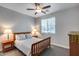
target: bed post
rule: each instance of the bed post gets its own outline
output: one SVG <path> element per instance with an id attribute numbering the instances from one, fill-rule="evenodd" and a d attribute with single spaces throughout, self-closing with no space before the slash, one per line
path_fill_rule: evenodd
<path id="1" fill-rule="evenodd" d="M 49 37 L 49 48 L 51 45 L 51 37 Z"/>

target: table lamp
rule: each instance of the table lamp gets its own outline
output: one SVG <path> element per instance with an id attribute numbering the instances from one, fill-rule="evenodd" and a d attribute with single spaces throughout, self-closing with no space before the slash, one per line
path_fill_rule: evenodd
<path id="1" fill-rule="evenodd" d="M 9 40 L 10 38 L 10 34 L 12 33 L 11 29 L 6 29 L 4 32 L 5 36 L 6 34 L 6 39 Z"/>
<path id="2" fill-rule="evenodd" d="M 34 28 L 32 31 L 32 36 L 37 37 L 38 37 L 38 33 L 37 29 Z"/>

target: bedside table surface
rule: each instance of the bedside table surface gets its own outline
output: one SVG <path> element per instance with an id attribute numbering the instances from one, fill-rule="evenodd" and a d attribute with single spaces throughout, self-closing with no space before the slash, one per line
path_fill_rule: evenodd
<path id="1" fill-rule="evenodd" d="M 14 40 L 6 40 L 2 41 L 2 43 L 14 42 L 12 41 Z"/>

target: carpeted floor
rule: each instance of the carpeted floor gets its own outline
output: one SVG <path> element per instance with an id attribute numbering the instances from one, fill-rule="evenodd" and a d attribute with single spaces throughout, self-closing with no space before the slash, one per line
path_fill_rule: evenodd
<path id="1" fill-rule="evenodd" d="M 69 52 L 68 49 L 66 49 L 59 47 L 55 46 L 51 46 L 51 48 L 47 48 L 41 55 L 42 56 L 69 56 Z M 14 49 L 5 53 L 0 52 L 0 56 L 24 56 L 24 54 L 19 51 L 20 50 Z"/>
<path id="2" fill-rule="evenodd" d="M 2 56 L 24 56 L 19 50 L 15 49 L 11 50 L 7 52 L 3 53 L 2 51 L 0 54 Z"/>

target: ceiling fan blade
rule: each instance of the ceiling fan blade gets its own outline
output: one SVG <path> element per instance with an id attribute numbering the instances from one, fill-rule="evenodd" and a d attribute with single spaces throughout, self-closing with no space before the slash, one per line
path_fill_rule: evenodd
<path id="1" fill-rule="evenodd" d="M 42 8 L 43 9 L 50 8 L 52 6 L 49 5 Z"/>
<path id="2" fill-rule="evenodd" d="M 36 10 L 34 9 L 28 8 L 27 10 Z"/>
<path id="3" fill-rule="evenodd" d="M 35 12 L 35 16 L 37 13 L 38 12 Z"/>
<path id="4" fill-rule="evenodd" d="M 46 10 L 46 12 L 49 12 L 49 10 Z"/>
<path id="5" fill-rule="evenodd" d="M 40 11 L 45 14 L 47 13 L 44 11 Z"/>

